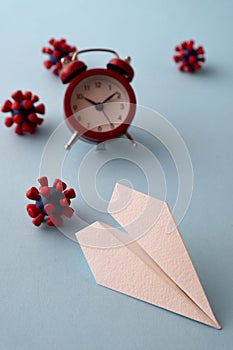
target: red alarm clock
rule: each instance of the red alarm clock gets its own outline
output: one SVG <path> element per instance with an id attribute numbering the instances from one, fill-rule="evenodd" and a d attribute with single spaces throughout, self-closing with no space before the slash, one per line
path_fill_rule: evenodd
<path id="1" fill-rule="evenodd" d="M 64 105 L 65 119 L 73 134 L 71 138 L 64 148 L 69 149 L 74 142 L 79 138 L 98 143 L 124 135 L 136 145 L 132 137 L 128 134 L 127 130 L 134 117 L 136 109 L 136 98 L 133 90 L 130 84 L 135 73 L 130 65 L 130 58 L 126 57 L 123 61 L 115 51 L 107 49 L 85 49 L 74 53 L 71 60 L 62 59 L 62 63 L 63 67 L 60 74 L 60 77 L 63 84 L 69 83 L 64 98 Z M 78 59 L 78 55 L 85 52 L 101 51 L 114 54 L 116 57 L 109 61 L 106 68 L 87 69 L 86 64 Z"/>

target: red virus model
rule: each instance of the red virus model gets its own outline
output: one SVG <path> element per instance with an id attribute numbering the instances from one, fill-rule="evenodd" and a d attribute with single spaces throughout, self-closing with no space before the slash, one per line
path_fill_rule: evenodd
<path id="1" fill-rule="evenodd" d="M 28 204 L 26 208 L 29 216 L 33 218 L 32 222 L 35 226 L 39 226 L 43 222 L 45 217 L 47 217 L 46 221 L 47 225 L 59 227 L 63 224 L 63 215 L 69 218 L 72 217 L 74 210 L 70 207 L 71 199 L 76 197 L 74 189 L 66 189 L 67 185 L 62 181 L 58 179 L 55 179 L 52 187 L 48 187 L 48 180 L 46 176 L 44 176 L 37 179 L 40 184 L 39 190 L 35 187 L 33 187 L 26 192 L 26 197 L 37 202 L 34 204 Z"/>
<path id="2" fill-rule="evenodd" d="M 5 125 L 10 128 L 13 124 L 17 124 L 14 130 L 16 134 L 22 135 L 24 133 L 31 133 L 31 134 L 35 133 L 37 126 L 43 124 L 43 118 L 39 118 L 36 114 L 45 114 L 45 107 L 42 103 L 36 106 L 34 104 L 39 100 L 38 96 L 32 94 L 31 92 L 27 91 L 23 93 L 21 90 L 17 90 L 17 91 L 11 94 L 13 101 L 7 100 L 4 103 L 1 108 L 1 112 L 10 112 L 11 116 L 5 118 Z"/>
<path id="3" fill-rule="evenodd" d="M 192 40 L 188 40 L 190 41 L 185 41 L 180 43 L 180 45 L 175 47 L 175 52 L 176 50 L 177 54 L 173 56 L 174 61 L 179 64 L 178 68 L 180 71 L 189 72 L 193 72 L 200 69 L 201 67 L 200 61 L 201 62 L 205 62 L 204 54 L 204 50 L 202 46 L 200 46 L 195 49 L 194 46 L 194 41 Z"/>
<path id="4" fill-rule="evenodd" d="M 49 55 L 49 59 L 43 62 L 44 66 L 48 69 L 50 69 L 53 65 L 52 73 L 55 75 L 59 75 L 59 73 L 62 67 L 61 61 L 60 61 L 62 57 L 69 59 L 71 58 L 72 54 L 73 53 L 77 50 L 75 46 L 71 46 L 67 44 L 65 39 L 56 40 L 52 38 L 52 39 L 49 40 L 49 45 L 50 43 L 51 47 L 46 47 L 42 48 L 42 52 Z"/>

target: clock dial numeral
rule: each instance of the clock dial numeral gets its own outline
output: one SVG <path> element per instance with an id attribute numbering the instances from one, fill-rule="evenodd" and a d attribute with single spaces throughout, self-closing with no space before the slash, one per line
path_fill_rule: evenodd
<path id="1" fill-rule="evenodd" d="M 102 126 L 98 126 L 98 131 L 102 131 Z"/>
<path id="2" fill-rule="evenodd" d="M 90 89 L 90 85 L 89 84 L 85 84 L 84 86 L 84 90 L 87 91 L 91 90 Z"/>
<path id="3" fill-rule="evenodd" d="M 117 92 L 116 96 L 119 100 L 121 97 L 121 93 Z"/>
<path id="4" fill-rule="evenodd" d="M 120 115 L 118 118 L 118 120 L 122 120 L 122 116 Z"/>
<path id="5" fill-rule="evenodd" d="M 111 129 L 114 129 L 115 126 L 114 123 L 111 123 L 110 126 Z"/>
<path id="6" fill-rule="evenodd" d="M 75 96 L 77 96 L 77 99 L 83 99 L 83 94 L 81 93 L 79 93 Z"/>
<path id="7" fill-rule="evenodd" d="M 90 126 L 90 122 L 87 122 L 87 127 L 89 130 Z"/>
<path id="8" fill-rule="evenodd" d="M 126 106 L 122 103 L 121 102 L 120 108 L 122 111 L 125 107 Z"/>
<path id="9" fill-rule="evenodd" d="M 110 83 L 108 86 L 109 90 L 112 90 L 112 85 Z"/>
<path id="10" fill-rule="evenodd" d="M 79 116 L 77 117 L 78 121 L 81 121 L 82 120 L 81 116 Z"/>
<path id="11" fill-rule="evenodd" d="M 97 81 L 96 83 L 95 81 L 95 87 L 97 88 L 101 88 L 102 83 Z"/>
<path id="12" fill-rule="evenodd" d="M 76 111 L 78 107 L 77 105 L 73 105 L 73 110 Z"/>

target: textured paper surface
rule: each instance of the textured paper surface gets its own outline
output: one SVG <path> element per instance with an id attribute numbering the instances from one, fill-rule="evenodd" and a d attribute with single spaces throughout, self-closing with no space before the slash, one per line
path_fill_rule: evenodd
<path id="1" fill-rule="evenodd" d="M 220 327 L 214 316 L 192 263 L 177 228 L 171 233 L 167 234 L 167 226 L 172 217 L 167 204 L 124 186 L 117 184 L 114 190 L 108 209 L 112 216 L 127 230 L 128 235 L 103 223 L 97 222 L 77 233 L 77 238 L 79 242 L 97 283 L 112 289 L 201 322 L 219 329 Z M 101 249 L 99 243 L 111 239 L 110 248 Z M 89 247 L 88 242 L 94 238 L 97 247 Z M 140 238 L 129 241 L 131 236 Z"/>

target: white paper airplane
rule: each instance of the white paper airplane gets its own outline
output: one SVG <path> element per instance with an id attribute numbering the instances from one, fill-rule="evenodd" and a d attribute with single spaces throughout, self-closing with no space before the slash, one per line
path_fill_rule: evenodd
<path id="1" fill-rule="evenodd" d="M 96 222 L 75 234 L 97 283 L 109 288 L 160 307 L 219 329 L 221 328 L 213 313 L 187 251 L 166 203 L 116 183 L 109 205 L 108 211 L 128 233 L 126 233 L 100 222 Z M 167 229 L 172 220 L 174 231 L 168 234 Z"/>

